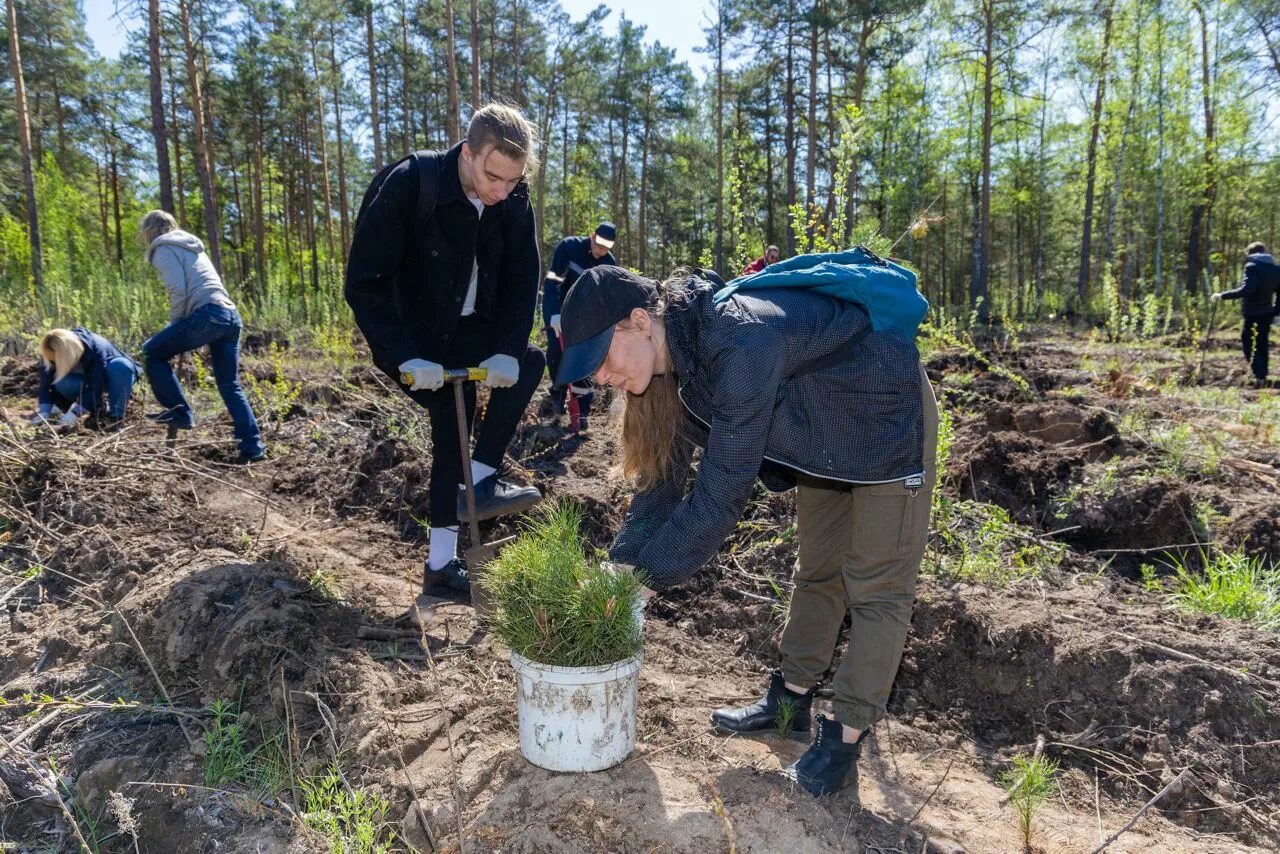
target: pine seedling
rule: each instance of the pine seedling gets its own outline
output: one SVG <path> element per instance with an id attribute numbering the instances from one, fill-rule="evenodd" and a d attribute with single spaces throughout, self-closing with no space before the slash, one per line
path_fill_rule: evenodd
<path id="1" fill-rule="evenodd" d="M 775 717 L 775 724 L 780 737 L 784 739 L 789 738 L 793 731 L 797 710 L 795 704 L 791 699 L 784 697 L 779 702 Z"/>
<path id="2" fill-rule="evenodd" d="M 1030 837 L 1033 819 L 1038 807 L 1058 788 L 1055 778 L 1058 768 L 1056 762 L 1043 756 L 1037 756 L 1030 759 L 1020 756 L 1013 759 L 1013 768 L 1000 775 L 999 781 L 1008 793 L 1009 802 L 1018 814 L 1025 849 L 1030 851 Z"/>

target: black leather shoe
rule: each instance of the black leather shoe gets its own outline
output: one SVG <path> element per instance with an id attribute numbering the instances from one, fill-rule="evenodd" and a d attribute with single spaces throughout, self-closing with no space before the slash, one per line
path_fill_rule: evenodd
<path id="1" fill-rule="evenodd" d="M 423 591 L 426 595 L 441 597 L 451 597 L 458 594 L 470 595 L 471 589 L 467 564 L 460 558 L 454 558 L 440 570 L 431 570 L 428 563 L 424 563 L 424 574 Z"/>
<path id="2" fill-rule="evenodd" d="M 713 726 L 722 732 L 740 733 L 787 729 L 789 735 L 804 737 L 810 732 L 812 699 L 816 691 L 816 686 L 803 693 L 795 693 L 785 688 L 785 681 L 779 669 L 771 672 L 767 693 L 761 700 L 748 706 L 735 708 L 727 707 L 715 710 L 711 715 Z M 786 713 L 784 704 L 790 704 L 790 715 Z"/>
<path id="3" fill-rule="evenodd" d="M 541 500 L 541 493 L 534 487 L 517 484 L 502 478 L 506 470 L 501 469 L 474 484 L 475 490 L 476 522 L 500 516 L 516 514 L 531 508 Z M 456 512 L 460 521 L 472 521 L 468 513 L 465 487 L 459 486 Z"/>
<path id="4" fill-rule="evenodd" d="M 816 735 L 809 749 L 794 765 L 784 771 L 785 775 L 816 797 L 832 794 L 849 785 L 864 741 L 871 730 L 864 730 L 855 743 L 843 742 L 843 725 L 838 721 L 818 714 Z"/>

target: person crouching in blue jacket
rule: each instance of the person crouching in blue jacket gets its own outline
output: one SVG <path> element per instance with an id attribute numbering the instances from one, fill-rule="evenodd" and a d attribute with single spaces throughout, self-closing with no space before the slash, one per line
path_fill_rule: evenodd
<path id="1" fill-rule="evenodd" d="M 141 373 L 139 366 L 107 339 L 82 327 L 69 329 L 55 328 L 44 334 L 39 346 L 41 360 L 36 414 L 31 423 L 47 423 L 54 415 L 55 408 L 62 412 L 57 426 L 68 427 L 77 424 L 80 416 L 88 414 L 101 426 L 115 429 L 123 419 L 132 390 Z"/>
<path id="2" fill-rule="evenodd" d="M 714 556 L 740 519 L 758 478 L 771 488 L 797 487 L 799 550 L 790 612 L 781 639 L 782 667 L 772 673 L 764 698 L 750 706 L 715 710 L 711 721 L 721 732 L 744 733 L 776 730 L 780 710 L 789 704 L 795 730 L 809 732 L 813 697 L 828 670 L 846 612 L 851 619 L 849 645 L 833 677 L 835 719 L 819 715 L 811 747 L 786 773 L 815 796 L 833 793 L 850 783 L 864 738 L 884 713 L 909 630 L 917 572 L 925 549 L 935 475 L 937 408 L 913 340 L 897 332 L 874 330 L 863 307 L 801 288 L 748 290 L 716 302 L 713 282 L 696 275 L 670 280 L 663 293 L 656 283 L 614 266 L 585 271 L 560 308 L 565 348 L 557 381 L 563 385 L 589 376 L 626 394 L 620 445 L 622 471 L 638 488 L 610 553 L 612 562 L 633 568 L 657 591 L 683 582 Z M 704 449 L 691 489 L 686 491 L 695 446 Z"/>
<path id="3" fill-rule="evenodd" d="M 208 345 L 215 384 L 232 420 L 242 462 L 258 462 L 266 456 L 257 421 L 238 379 L 239 344 L 243 321 L 198 237 L 178 229 L 176 220 L 164 210 L 152 210 L 143 217 L 139 230 L 147 246 L 146 257 L 165 283 L 170 303 L 169 324 L 143 344 L 145 368 L 155 397 L 164 410 L 146 417 L 184 430 L 194 426 L 195 416 L 170 363 L 174 357 Z"/>

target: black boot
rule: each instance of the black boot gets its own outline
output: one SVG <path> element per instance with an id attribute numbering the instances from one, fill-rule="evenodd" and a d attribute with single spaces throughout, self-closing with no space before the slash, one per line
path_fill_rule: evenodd
<path id="1" fill-rule="evenodd" d="M 541 493 L 534 486 L 523 486 L 504 479 L 505 469 L 500 467 L 497 471 L 474 484 L 475 496 L 476 522 L 500 516 L 516 514 L 531 508 L 541 500 Z M 471 521 L 468 514 L 465 487 L 460 486 L 457 498 L 457 515 L 461 521 Z"/>
<path id="2" fill-rule="evenodd" d="M 464 560 L 456 557 L 439 570 L 432 570 L 428 564 L 424 562 L 424 574 L 423 591 L 426 595 L 444 598 L 451 598 L 460 595 L 469 597 L 471 591 L 468 568 Z"/>
<path id="3" fill-rule="evenodd" d="M 834 793 L 848 785 L 861 751 L 862 744 L 871 729 L 864 730 L 855 743 L 843 742 L 843 726 L 839 721 L 819 715 L 817 719 L 817 730 L 814 740 L 806 753 L 783 773 L 816 797 Z"/>
<path id="4" fill-rule="evenodd" d="M 739 733 L 773 730 L 787 730 L 789 735 L 807 735 L 810 729 L 812 700 L 816 690 L 816 686 L 803 693 L 796 693 L 786 688 L 784 679 L 780 669 L 771 672 L 768 691 L 761 700 L 745 707 L 716 709 L 712 714 L 712 724 L 722 732 Z"/>

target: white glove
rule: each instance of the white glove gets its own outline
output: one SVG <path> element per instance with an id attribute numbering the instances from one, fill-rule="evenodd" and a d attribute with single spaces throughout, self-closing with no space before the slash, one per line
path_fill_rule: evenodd
<path id="1" fill-rule="evenodd" d="M 76 425 L 78 422 L 78 416 L 74 411 L 64 413 L 58 422 L 59 427 L 64 427 Z"/>
<path id="2" fill-rule="evenodd" d="M 549 325 L 553 328 L 558 335 L 562 334 L 561 325 L 561 314 L 556 314 L 551 316 Z"/>
<path id="3" fill-rule="evenodd" d="M 519 363 L 514 357 L 502 354 L 497 354 L 481 362 L 479 367 L 487 370 L 486 378 L 483 382 L 488 388 L 507 388 L 515 385 L 518 379 L 519 371 Z"/>
<path id="4" fill-rule="evenodd" d="M 399 365 L 399 371 L 402 375 L 408 375 L 412 377 L 412 382 L 408 384 L 411 390 L 439 390 L 444 384 L 444 368 L 439 364 L 421 359 L 411 359 Z"/>
<path id="5" fill-rule="evenodd" d="M 1214 293 L 1210 295 L 1211 302 L 1217 303 L 1221 301 L 1223 297 L 1221 293 Z"/>

